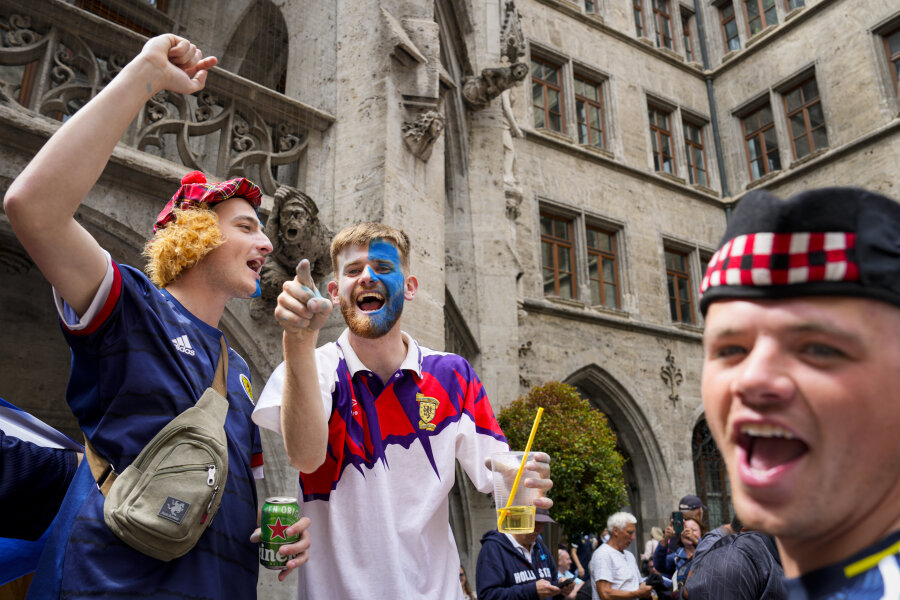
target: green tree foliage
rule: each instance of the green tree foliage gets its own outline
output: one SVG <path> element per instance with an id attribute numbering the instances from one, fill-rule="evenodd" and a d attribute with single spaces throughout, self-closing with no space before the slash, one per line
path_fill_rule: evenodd
<path id="1" fill-rule="evenodd" d="M 568 534 L 603 531 L 607 517 L 621 507 L 627 499 L 623 473 L 624 458 L 616 451 L 616 435 L 609 426 L 605 415 L 590 406 L 572 386 L 558 382 L 551 382 L 532 388 L 529 393 L 505 407 L 497 417 L 512 449 L 524 450 L 539 406 L 544 410 L 531 450 L 547 452 L 551 457 L 551 474 L 554 484 L 548 495 L 555 502 L 551 513 L 560 526 Z"/>

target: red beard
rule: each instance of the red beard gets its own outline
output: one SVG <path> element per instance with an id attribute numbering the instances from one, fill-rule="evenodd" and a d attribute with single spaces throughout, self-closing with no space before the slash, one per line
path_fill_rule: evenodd
<path id="1" fill-rule="evenodd" d="M 340 306 L 341 312 L 350 331 L 357 336 L 369 339 L 375 339 L 383 336 L 390 330 L 400 317 L 400 313 L 396 314 L 394 318 L 385 323 L 377 323 L 368 316 L 360 314 L 352 301 L 342 296 L 340 298 Z"/>

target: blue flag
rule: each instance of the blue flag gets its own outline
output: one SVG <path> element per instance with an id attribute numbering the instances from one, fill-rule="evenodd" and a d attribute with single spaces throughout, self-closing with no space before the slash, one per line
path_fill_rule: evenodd
<path id="1" fill-rule="evenodd" d="M 0 428 L 4 435 L 44 447 L 70 449 L 83 451 L 83 447 L 72 439 L 12 404 L 0 398 Z M 0 586 L 34 571 L 53 528 L 53 522 L 39 539 L 33 541 L 0 537 Z M 2 454 L 0 454 L 0 461 L 4 460 Z"/>

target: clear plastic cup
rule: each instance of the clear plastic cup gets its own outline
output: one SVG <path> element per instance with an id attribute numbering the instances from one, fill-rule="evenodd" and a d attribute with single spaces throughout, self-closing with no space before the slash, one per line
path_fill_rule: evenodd
<path id="1" fill-rule="evenodd" d="M 534 532 L 535 512 L 534 500 L 540 494 L 538 489 L 525 487 L 524 482 L 526 478 L 536 478 L 540 475 L 535 471 L 530 470 L 526 467 L 523 471 L 511 503 L 507 507 L 517 471 L 524 455 L 523 451 L 511 451 L 491 454 L 491 465 L 493 481 L 493 497 L 497 512 L 498 531 L 503 533 L 520 534 Z M 529 456 L 529 461 L 533 459 L 533 451 Z"/>

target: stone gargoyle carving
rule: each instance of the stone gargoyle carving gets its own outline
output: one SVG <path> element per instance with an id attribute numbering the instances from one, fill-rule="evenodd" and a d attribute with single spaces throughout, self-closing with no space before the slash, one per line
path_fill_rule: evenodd
<path id="1" fill-rule="evenodd" d="M 411 152 L 424 161 L 427 161 L 431 154 L 434 143 L 440 136 L 444 128 L 444 116 L 437 111 L 428 111 L 418 115 L 415 121 L 408 121 L 403 124 L 402 129 L 404 140 Z"/>
<path id="2" fill-rule="evenodd" d="M 463 87 L 463 95 L 465 99 L 473 109 L 479 110 L 487 107 L 493 99 L 497 97 L 504 91 L 511 88 L 524 79 L 529 74 L 529 66 L 525 63 L 516 63 L 511 66 L 494 68 L 487 68 L 482 71 L 481 75 L 476 77 L 472 76 L 466 78 Z"/>
<path id="3" fill-rule="evenodd" d="M 323 277 L 332 271 L 329 252 L 332 232 L 319 221 L 317 207 L 313 200 L 298 190 L 283 185 L 274 192 L 274 204 L 265 226 L 265 232 L 273 244 L 273 251 L 269 256 L 260 273 L 261 295 L 251 301 L 250 314 L 255 320 L 272 316 L 277 297 L 281 293 L 283 282 L 295 277 L 295 270 L 299 261 L 304 258 L 310 261 L 311 273 L 316 283 L 320 284 Z"/>

